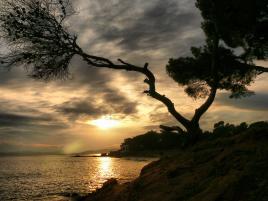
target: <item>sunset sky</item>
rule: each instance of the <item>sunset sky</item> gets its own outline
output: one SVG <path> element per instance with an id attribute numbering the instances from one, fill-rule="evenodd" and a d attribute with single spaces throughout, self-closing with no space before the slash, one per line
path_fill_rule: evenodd
<path id="1" fill-rule="evenodd" d="M 147 86 L 143 83 L 144 77 L 134 73 L 88 67 L 79 57 L 74 57 L 70 69 L 73 78 L 66 80 L 46 82 L 38 81 L 28 78 L 26 69 L 15 67 L 9 71 L 0 67 L 0 152 L 37 151 L 61 151 L 68 153 L 105 148 L 118 147 L 125 138 L 137 135 L 153 129 L 158 129 L 159 124 L 173 125 L 177 122 L 168 114 L 165 107 L 143 93 Z M 195 109 L 203 100 L 196 101 L 186 96 L 183 90 L 166 75 L 165 68 L 169 58 L 175 58 L 188 55 L 190 47 L 204 45 L 204 35 L 200 27 L 201 17 L 194 5 L 195 0 L 147 0 L 73 0 L 77 13 L 68 20 L 68 27 L 70 31 L 77 34 L 79 43 L 88 53 L 105 57 L 115 61 L 119 58 L 134 64 L 141 65 L 149 61 L 150 67 L 157 77 L 157 90 L 169 97 L 176 103 L 177 110 L 189 118 Z M 228 98 L 228 93 L 223 91 L 219 93 L 213 105 L 201 121 L 201 127 L 206 130 L 212 128 L 214 123 L 223 120 L 230 123 L 234 123 L 259 121 L 268 119 L 268 75 L 263 74 L 257 78 L 255 82 L 250 88 L 255 91 L 256 95 L 249 98 L 234 100 Z M 111 128 L 99 127 L 95 120 L 112 120 Z M 268 67 L 268 62 L 259 60 L 258 64 Z M 2 40 L 1 52 L 5 53 L 5 46 Z"/>

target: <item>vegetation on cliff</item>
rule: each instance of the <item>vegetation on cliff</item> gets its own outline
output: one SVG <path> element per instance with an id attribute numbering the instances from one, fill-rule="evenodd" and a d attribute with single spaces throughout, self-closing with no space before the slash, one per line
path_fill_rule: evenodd
<path id="1" fill-rule="evenodd" d="M 189 136 L 185 135 L 185 133 L 179 133 L 165 130 L 161 130 L 161 132 L 154 131 L 150 131 L 144 134 L 138 135 L 132 138 L 128 138 L 124 140 L 124 141 L 121 145 L 119 150 L 110 152 L 110 156 L 122 157 L 127 156 L 161 156 L 170 155 L 182 150 L 188 146 L 190 146 L 189 142 L 190 142 Z M 204 134 L 200 136 L 200 139 L 204 139 L 210 136 L 217 136 L 226 135 L 226 133 L 233 134 L 239 133 L 244 131 L 249 128 L 248 124 L 244 122 L 239 125 L 235 125 L 227 123 L 226 125 L 223 121 L 219 121 L 221 122 L 215 123 L 213 131 L 208 131 L 204 132 Z"/>
<path id="2" fill-rule="evenodd" d="M 268 200 L 268 145 L 268 122 L 256 122 L 247 127 L 243 124 L 237 127 L 230 125 L 218 124 L 213 133 L 208 134 L 204 136 L 203 140 L 194 145 L 183 150 L 175 156 L 163 158 L 144 167 L 141 172 L 139 178 L 130 183 L 118 184 L 114 178 L 110 180 L 100 189 L 90 195 L 79 199 L 89 201 L 187 201 L 264 201 Z"/>

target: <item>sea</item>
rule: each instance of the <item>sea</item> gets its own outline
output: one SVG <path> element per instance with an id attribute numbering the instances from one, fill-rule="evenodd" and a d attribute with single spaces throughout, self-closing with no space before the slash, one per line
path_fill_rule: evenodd
<path id="1" fill-rule="evenodd" d="M 123 158 L 101 157 L 82 157 L 60 156 L 5 156 L 0 158 L 0 201 L 67 201 L 71 200 L 72 195 L 78 194 L 83 195 L 87 194 L 101 187 L 104 182 L 111 178 L 116 178 L 121 183 L 127 182 L 137 177 L 144 166 L 156 159 L 154 158 Z"/>

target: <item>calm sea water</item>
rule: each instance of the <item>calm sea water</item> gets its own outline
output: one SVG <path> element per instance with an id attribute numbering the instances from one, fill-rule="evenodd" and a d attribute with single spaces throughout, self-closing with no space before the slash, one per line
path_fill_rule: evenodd
<path id="1" fill-rule="evenodd" d="M 57 156 L 21 156 L 19 157 L 0 157 L 0 200 L 3 201 L 15 200 L 17 201 L 32 200 L 36 201 L 40 200 L 45 201 L 62 201 L 71 199 L 66 196 L 71 193 L 77 193 L 82 194 L 91 192 L 102 185 L 108 178 L 117 178 L 121 182 L 126 182 L 138 176 L 141 168 L 153 160 L 154 159 L 128 159 L 104 157 L 79 157 Z"/>

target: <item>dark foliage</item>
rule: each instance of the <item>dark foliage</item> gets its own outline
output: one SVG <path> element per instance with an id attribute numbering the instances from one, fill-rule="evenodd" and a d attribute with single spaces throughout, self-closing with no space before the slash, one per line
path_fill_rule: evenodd
<path id="1" fill-rule="evenodd" d="M 197 98 L 207 98 L 204 104 L 196 110 L 194 115 L 190 123 L 192 127 L 197 127 L 202 116 L 209 108 L 212 104 L 215 98 L 217 90 L 226 90 L 231 92 L 230 98 L 238 98 L 254 94 L 246 88 L 255 80 L 256 76 L 264 72 L 268 72 L 267 68 L 253 65 L 253 59 L 267 59 L 267 55 L 268 39 L 266 30 L 268 22 L 268 2 L 264 0 L 253 1 L 249 0 L 244 1 L 240 0 L 236 1 L 229 0 L 225 1 L 217 0 L 197 0 L 196 5 L 200 10 L 204 20 L 201 27 L 206 35 L 206 44 L 202 47 L 191 47 L 192 56 L 184 57 L 180 57 L 177 59 L 170 59 L 166 69 L 170 77 L 180 85 L 185 87 L 185 91 L 190 97 Z M 243 52 L 239 54 L 237 50 L 235 54 L 234 48 L 242 48 Z"/>
<path id="2" fill-rule="evenodd" d="M 129 153 L 133 153 L 143 151 L 164 150 L 168 150 L 177 148 L 182 146 L 185 140 L 183 135 L 171 132 L 165 132 L 159 133 L 154 131 L 150 131 L 146 133 L 145 134 L 136 136 L 137 137 L 129 138 L 125 139 L 123 143 L 121 145 L 121 150 Z"/>
<path id="3" fill-rule="evenodd" d="M 214 125 L 214 129 L 212 133 L 216 135 L 229 135 L 238 134 L 243 132 L 249 128 L 248 124 L 244 122 L 237 126 L 228 123 L 226 124 L 222 121 L 219 122 Z M 267 123 L 265 123 L 266 125 L 267 127 Z"/>
<path id="4" fill-rule="evenodd" d="M 210 91 L 209 89 L 215 86 L 218 89 L 231 91 L 231 97 L 239 97 L 248 95 L 253 93 L 247 89 L 246 86 L 251 84 L 256 76 L 259 75 L 257 71 L 253 69 L 245 67 L 236 61 L 236 57 L 231 50 L 223 47 L 218 47 L 218 63 L 217 68 L 215 73 L 213 73 L 212 64 L 212 55 L 208 47 L 206 46 L 202 48 L 196 48 L 194 46 L 191 50 L 193 55 L 192 57 L 181 57 L 177 59 L 170 59 L 167 67 L 167 71 L 170 77 L 172 77 L 178 84 L 186 87 L 185 92 L 190 96 L 196 98 L 204 98 L 209 95 Z"/>
<path id="5" fill-rule="evenodd" d="M 69 1 L 55 0 L 44 0 L 40 1 L 34 0 L 18 0 L 16 1 L 8 1 L 1 3 L 0 18 L 2 35 L 8 43 L 11 52 L 0 60 L 2 64 L 8 67 L 17 64 L 26 66 L 30 72 L 31 76 L 38 79 L 50 79 L 55 77 L 60 78 L 66 77 L 68 74 L 68 66 L 71 59 L 75 53 L 74 48 L 76 37 L 68 33 L 64 27 L 64 22 L 67 16 L 73 13 Z"/>
<path id="6" fill-rule="evenodd" d="M 135 154 L 140 152 L 149 151 L 162 151 L 174 149 L 180 150 L 181 148 L 185 148 L 189 143 L 189 138 L 185 137 L 185 135 L 172 132 L 163 132 L 159 133 L 154 131 L 149 131 L 147 133 L 130 138 L 125 139 L 123 143 L 121 144 L 121 148 L 117 155 L 124 154 Z M 202 139 L 213 139 L 221 137 L 228 137 L 242 134 L 246 132 L 254 133 L 256 135 L 260 134 L 264 136 L 267 134 L 268 122 L 256 122 L 249 125 L 243 121 L 241 124 L 237 125 L 226 123 L 223 121 L 219 122 L 214 124 L 214 129 L 211 131 L 207 131 L 203 133 L 200 137 Z"/>
<path id="7" fill-rule="evenodd" d="M 168 74 L 180 85 L 185 86 L 185 92 L 190 96 L 196 98 L 203 98 L 209 95 L 210 91 L 209 88 L 214 87 L 218 89 L 231 91 L 231 97 L 235 98 L 252 94 L 246 87 L 252 83 L 254 79 L 258 74 L 263 72 L 261 68 L 254 68 L 253 59 L 263 59 L 267 58 L 268 44 L 268 32 L 266 31 L 268 23 L 268 2 L 264 0 L 251 1 L 253 0 L 241 0 L 235 1 L 229 0 L 225 1 L 217 0 L 197 0 L 196 5 L 200 9 L 204 20 L 202 24 L 203 30 L 207 36 L 206 45 L 200 48 L 192 47 L 192 57 L 181 57 L 177 59 L 170 59 L 167 69 Z M 233 48 L 243 47 L 243 51 L 241 55 L 234 55 Z M 224 45 L 218 45 L 222 43 Z"/>
<path id="8" fill-rule="evenodd" d="M 268 54 L 268 8 L 268 4 L 267 0 L 223 0 L 197 0 L 196 5 L 201 11 L 204 21 L 202 25 L 203 29 L 208 37 L 212 37 L 216 32 L 223 41 L 230 47 L 234 48 L 238 47 L 242 47 L 245 51 L 242 57 L 246 60 L 251 60 L 255 58 L 259 59 L 263 59 L 267 58 Z"/>

